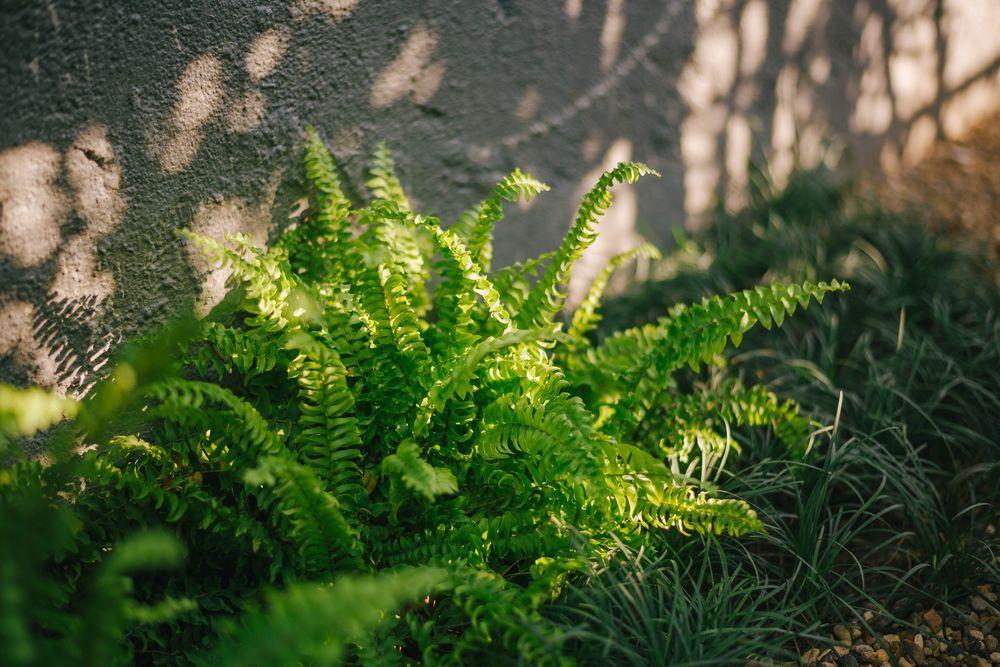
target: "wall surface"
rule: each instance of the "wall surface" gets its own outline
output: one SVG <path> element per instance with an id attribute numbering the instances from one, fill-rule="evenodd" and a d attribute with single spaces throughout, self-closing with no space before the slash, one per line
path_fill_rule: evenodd
<path id="1" fill-rule="evenodd" d="M 300 160 L 305 126 L 316 125 L 354 184 L 362 182 L 367 155 L 380 139 L 394 147 L 402 176 L 420 210 L 452 219 L 516 165 L 554 186 L 529 208 L 514 209 L 498 230 L 498 259 L 517 260 L 555 246 L 568 224 L 579 196 L 604 168 L 622 159 L 642 159 L 664 175 L 621 190 L 575 289 L 584 284 L 601 259 L 645 237 L 664 244 L 677 224 L 696 225 L 718 196 L 738 207 L 749 156 L 766 155 L 779 181 L 797 158 L 807 163 L 821 160 L 825 136 L 842 135 L 854 164 L 892 167 L 917 160 L 940 137 L 957 135 L 1000 101 L 1000 3 L 990 0 L 335 0 L 239 1 L 4 0 L 0 34 L 0 379 L 78 391 L 121 339 L 188 309 L 205 310 L 221 296 L 224 277 L 187 251 L 173 231 L 184 226 L 213 235 L 242 230 L 264 242 L 293 216 L 303 192 Z"/>

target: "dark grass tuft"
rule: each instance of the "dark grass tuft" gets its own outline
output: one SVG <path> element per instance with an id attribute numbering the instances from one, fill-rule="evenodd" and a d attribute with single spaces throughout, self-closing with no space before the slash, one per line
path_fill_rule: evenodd
<path id="1" fill-rule="evenodd" d="M 739 664 L 757 658 L 783 659 L 829 623 L 848 621 L 862 624 L 866 608 L 897 621 L 922 605 L 950 603 L 982 583 L 1000 581 L 997 502 L 1000 473 L 1000 295 L 995 264 L 960 240 L 931 230 L 919 211 L 890 215 L 823 170 L 796 172 L 786 188 L 777 190 L 758 174 L 750 208 L 736 216 L 720 212 L 714 225 L 692 238 L 680 237 L 676 251 L 660 266 L 658 277 L 605 304 L 601 334 L 653 320 L 673 303 L 779 281 L 842 279 L 851 283 L 852 291 L 789 319 L 777 332 L 751 332 L 727 361 L 726 371 L 765 383 L 782 397 L 794 398 L 825 428 L 814 435 L 811 457 L 805 462 L 789 461 L 777 440 L 762 432 L 735 433 L 744 454 L 728 463 L 720 488 L 753 503 L 768 531 L 736 540 L 705 540 L 697 549 L 678 547 L 668 538 L 646 552 L 621 551 L 606 569 L 574 585 L 558 616 L 578 654 L 617 664 Z"/>

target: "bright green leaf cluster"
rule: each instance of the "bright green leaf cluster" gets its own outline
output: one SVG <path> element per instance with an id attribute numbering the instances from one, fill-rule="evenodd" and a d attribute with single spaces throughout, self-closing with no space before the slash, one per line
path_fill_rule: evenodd
<path id="1" fill-rule="evenodd" d="M 44 507 L 65 506 L 75 522 L 64 552 L 45 556 L 61 563 L 58 599 L 77 596 L 124 556 L 106 557 L 134 531 L 165 527 L 191 555 L 183 576 L 144 579 L 115 590 L 108 609 L 145 609 L 122 617 L 150 621 L 129 630 L 132 649 L 222 664 L 334 663 L 352 643 L 361 652 L 410 650 L 426 661 L 459 660 L 496 641 L 540 662 L 549 651 L 527 622 L 582 558 L 600 558 L 622 540 L 635 541 L 653 529 L 739 534 L 761 529 L 753 509 L 739 499 L 713 497 L 707 484 L 730 450 L 721 425 L 770 426 L 790 449 L 802 449 L 810 427 L 793 406 L 760 389 L 734 384 L 698 395 L 678 391 L 674 374 L 710 361 L 758 322 L 767 327 L 843 284 L 776 285 L 676 308 L 656 324 L 619 333 L 595 347 L 587 337 L 598 320 L 598 303 L 613 271 L 636 257 L 658 258 L 657 249 L 646 245 L 612 259 L 562 334 L 563 292 L 574 264 L 594 241 L 613 186 L 656 172 L 639 163 L 624 163 L 600 176 L 559 249 L 519 266 L 491 269 L 492 233 L 506 202 L 531 199 L 548 187 L 516 169 L 452 229 L 411 210 L 386 147 L 379 147 L 368 185 L 374 201 L 355 211 L 345 195 L 333 159 L 311 131 L 305 159 L 314 194 L 307 214 L 268 250 L 238 236 L 218 240 L 183 234 L 230 273 L 236 309 L 202 322 L 196 333 L 150 353 L 179 361 L 174 373 L 132 362 L 118 367 L 82 406 L 81 432 L 92 448 L 70 452 L 48 467 L 23 463 L 5 475 L 0 497 L 8 508 L 31 494 Z M 74 404 L 41 394 L 2 390 L 17 399 L 0 416 L 0 437 L 30 432 L 73 413 Z M 220 635 L 221 619 L 245 612 L 265 589 L 284 586 L 230 630 L 208 659 L 200 651 Z M 31 655 L 34 627 L 10 627 L 8 640 Z M 385 616 L 400 603 L 438 592 L 397 620 Z M 373 576 L 372 572 L 425 565 L 444 567 Z M 33 421 L 19 415 L 29 404 L 42 406 Z M 389 645 L 365 643 L 374 626 Z"/>

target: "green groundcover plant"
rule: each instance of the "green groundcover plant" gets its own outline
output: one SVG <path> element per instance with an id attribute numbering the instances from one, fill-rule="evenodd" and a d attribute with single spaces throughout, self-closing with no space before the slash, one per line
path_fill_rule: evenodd
<path id="1" fill-rule="evenodd" d="M 969 622 L 969 596 L 980 594 L 976 587 L 1000 580 L 1000 541 L 996 532 L 1000 441 L 995 424 L 1000 423 L 1000 291 L 995 262 L 915 208 L 892 213 L 824 167 L 797 171 L 779 188 L 761 170 L 755 174 L 747 208 L 733 214 L 720 210 L 714 223 L 690 238 L 679 238 L 675 249 L 651 271 L 656 277 L 605 303 L 596 340 L 656 318 L 670 304 L 762 284 L 846 277 L 852 290 L 787 321 L 779 332 L 749 331 L 739 350 L 727 350 L 726 361 L 703 370 L 699 381 L 712 384 L 718 375 L 750 377 L 798 403 L 829 426 L 816 434 L 809 458 L 797 459 L 765 429 L 732 429 L 742 454 L 728 463 L 718 486 L 751 504 L 766 529 L 732 540 L 706 534 L 689 539 L 670 531 L 647 536 L 645 551 L 626 548 L 587 577 L 572 577 L 558 602 L 542 610 L 563 629 L 563 649 L 584 664 L 735 664 L 798 661 L 810 647 L 833 651 L 833 625 L 857 625 L 875 638 L 864 643 L 894 653 L 883 637 L 919 632 L 922 612 L 935 608 L 952 628 Z M 979 619 L 986 634 L 992 626 L 988 613 Z"/>
<path id="2" fill-rule="evenodd" d="M 5 664 L 203 663 L 208 664 L 330 664 L 346 659 L 367 664 L 470 662 L 487 653 L 505 661 L 558 662 L 558 638 L 545 628 L 539 607 L 557 596 L 564 578 L 657 531 L 738 535 L 762 529 L 750 505 L 713 484 L 735 445 L 729 426 L 768 428 L 793 458 L 805 455 L 812 426 L 793 403 L 732 379 L 694 388 L 681 371 L 712 362 L 757 323 L 767 327 L 845 284 L 837 282 L 774 284 L 674 307 L 654 323 L 612 334 L 595 346 L 588 336 L 598 322 L 598 304 L 611 272 L 635 256 L 655 257 L 656 249 L 645 245 L 614 259 L 568 322 L 561 320 L 570 269 L 596 237 L 598 220 L 611 203 L 611 186 L 656 173 L 640 163 L 623 163 L 599 177 L 558 250 L 522 264 L 493 270 L 491 240 L 505 203 L 534 197 L 548 187 L 516 169 L 450 228 L 412 211 L 384 147 L 378 150 L 367 186 L 372 199 L 360 210 L 345 196 L 333 160 L 314 133 L 304 163 L 313 190 L 310 210 L 267 250 L 238 235 L 225 240 L 183 235 L 232 272 L 230 297 L 206 321 L 181 323 L 132 347 L 80 403 L 33 389 L 0 388 L 0 449 L 10 463 L 0 473 L 0 648 Z M 42 457 L 26 459 L 16 439 L 51 427 Z"/>

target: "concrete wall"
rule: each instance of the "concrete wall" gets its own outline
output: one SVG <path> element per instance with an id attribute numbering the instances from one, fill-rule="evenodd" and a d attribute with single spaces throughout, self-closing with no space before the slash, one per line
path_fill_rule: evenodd
<path id="1" fill-rule="evenodd" d="M 644 236 L 663 244 L 676 224 L 696 224 L 718 194 L 737 207 L 749 155 L 766 153 L 780 179 L 798 153 L 805 162 L 820 160 L 825 135 L 841 134 L 859 165 L 915 161 L 940 135 L 956 135 L 1000 100 L 1000 4 L 993 0 L 463 0 L 201 0 L 157 2 L 98 0 L 7 0 L 0 29 L 0 379 L 80 390 L 89 371 L 101 366 L 118 341 L 188 308 L 206 309 L 220 296 L 223 278 L 188 253 L 172 231 L 187 226 L 212 234 L 242 230 L 264 240 L 290 218 L 302 193 L 300 159 L 304 127 L 315 124 L 354 181 L 361 182 L 366 157 L 381 138 L 394 147 L 404 181 L 421 209 L 450 219 L 477 200 L 503 173 L 518 165 L 553 185 L 553 191 L 502 222 L 496 246 L 500 261 L 518 259 L 554 247 L 571 217 L 576 199 L 602 168 L 622 159 L 642 159 L 665 175 L 622 191 L 588 266 Z"/>

